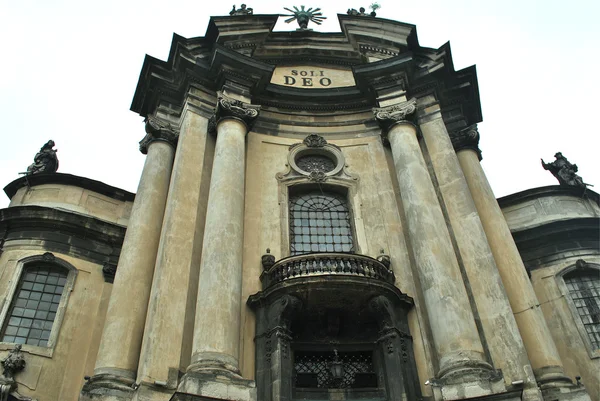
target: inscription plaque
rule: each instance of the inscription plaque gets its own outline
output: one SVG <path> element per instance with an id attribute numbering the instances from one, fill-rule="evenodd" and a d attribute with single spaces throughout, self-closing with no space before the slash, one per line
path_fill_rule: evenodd
<path id="1" fill-rule="evenodd" d="M 276 67 L 272 76 L 271 83 L 284 86 L 307 89 L 321 89 L 345 87 L 355 86 L 352 70 L 313 66 L 286 66 L 284 67 Z"/>

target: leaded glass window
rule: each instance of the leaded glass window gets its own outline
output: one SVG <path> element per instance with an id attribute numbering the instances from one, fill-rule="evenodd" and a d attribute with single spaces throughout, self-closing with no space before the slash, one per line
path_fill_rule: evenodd
<path id="1" fill-rule="evenodd" d="M 574 272 L 565 276 L 564 280 L 566 284 L 571 298 L 583 324 L 593 349 L 600 349 L 600 276 L 597 271 L 591 270 L 587 270 L 583 272 Z"/>
<path id="2" fill-rule="evenodd" d="M 26 344 L 44 347 L 48 345 L 48 341 L 67 279 L 68 273 L 67 269 L 51 265 L 41 265 L 25 266 L 12 303 L 9 309 L 2 333 L 1 342 Z"/>
<path id="3" fill-rule="evenodd" d="M 291 255 L 316 252 L 354 252 L 354 245 L 349 210 L 345 196 L 335 193 L 314 192 L 290 196 L 290 251 Z"/>

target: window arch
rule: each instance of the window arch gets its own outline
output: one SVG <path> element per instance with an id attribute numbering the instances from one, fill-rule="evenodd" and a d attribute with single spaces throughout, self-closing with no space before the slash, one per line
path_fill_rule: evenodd
<path id="1" fill-rule="evenodd" d="M 318 252 L 354 252 L 355 248 L 349 207 L 346 196 L 333 192 L 325 192 L 320 190 L 290 194 L 289 205 L 290 255 Z"/>
<path id="2" fill-rule="evenodd" d="M 69 264 L 56 258 L 50 253 L 45 254 L 24 259 L 19 265 L 15 274 L 16 279 L 12 291 L 12 300 L 8 306 L 4 308 L 0 317 L 3 317 L 0 335 L 0 342 L 7 343 L 15 343 L 41 347 L 53 347 L 62 318 L 68 295 L 72 287 L 77 270 Z"/>

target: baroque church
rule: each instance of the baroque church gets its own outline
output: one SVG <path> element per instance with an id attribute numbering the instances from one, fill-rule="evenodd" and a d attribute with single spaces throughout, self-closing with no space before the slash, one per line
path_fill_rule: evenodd
<path id="1" fill-rule="evenodd" d="M 338 15 L 340 32 L 320 33 L 309 28 L 323 18 L 318 9 L 290 8 L 289 21 L 299 23 L 296 31 L 274 32 L 279 15 L 260 15 L 244 5 L 226 16 L 212 17 L 204 37 L 185 38 L 174 34 L 167 61 L 146 56 L 130 109 L 146 119 L 139 149 L 146 157 L 136 194 L 88 178 L 60 172 L 52 140 L 42 147 L 25 174 L 4 187 L 11 205 L 0 212 L 0 401 L 147 401 L 440 400 L 551 401 L 600 399 L 600 197 L 577 176 L 577 167 L 560 154 L 542 165 L 559 179 L 559 185 L 535 188 L 496 199 L 482 168 L 477 125 L 482 117 L 475 66 L 455 71 L 449 44 L 436 49 L 420 46 L 414 25 L 380 18 L 361 9 Z"/>

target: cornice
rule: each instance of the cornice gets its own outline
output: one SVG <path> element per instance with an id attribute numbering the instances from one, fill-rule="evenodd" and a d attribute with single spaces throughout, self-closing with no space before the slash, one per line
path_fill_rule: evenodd
<path id="1" fill-rule="evenodd" d="M 125 233 L 126 227 L 110 223 L 93 217 L 46 207 L 34 206 L 18 206 L 4 209 L 0 209 L 0 231 L 5 231 L 3 246 L 5 250 L 9 249 L 13 240 L 18 242 L 20 247 L 29 240 L 32 245 L 39 246 L 48 251 L 65 254 L 99 264 L 109 263 L 116 264 L 119 257 Z"/>
<path id="2" fill-rule="evenodd" d="M 573 186 L 553 185 L 552 186 L 548 186 L 533 188 L 505 196 L 497 199 L 499 206 L 503 208 L 511 206 L 528 201 L 545 197 L 571 196 L 581 198 L 586 198 L 600 206 L 600 195 L 596 192 L 588 188 L 577 187 Z"/>
<path id="3" fill-rule="evenodd" d="M 42 173 L 28 176 L 24 176 L 13 181 L 4 187 L 4 191 L 11 200 L 19 189 L 25 187 L 31 187 L 48 184 L 55 184 L 78 187 L 98 193 L 120 201 L 134 202 L 135 194 L 116 187 L 111 186 L 102 182 L 79 176 L 61 173 Z"/>

